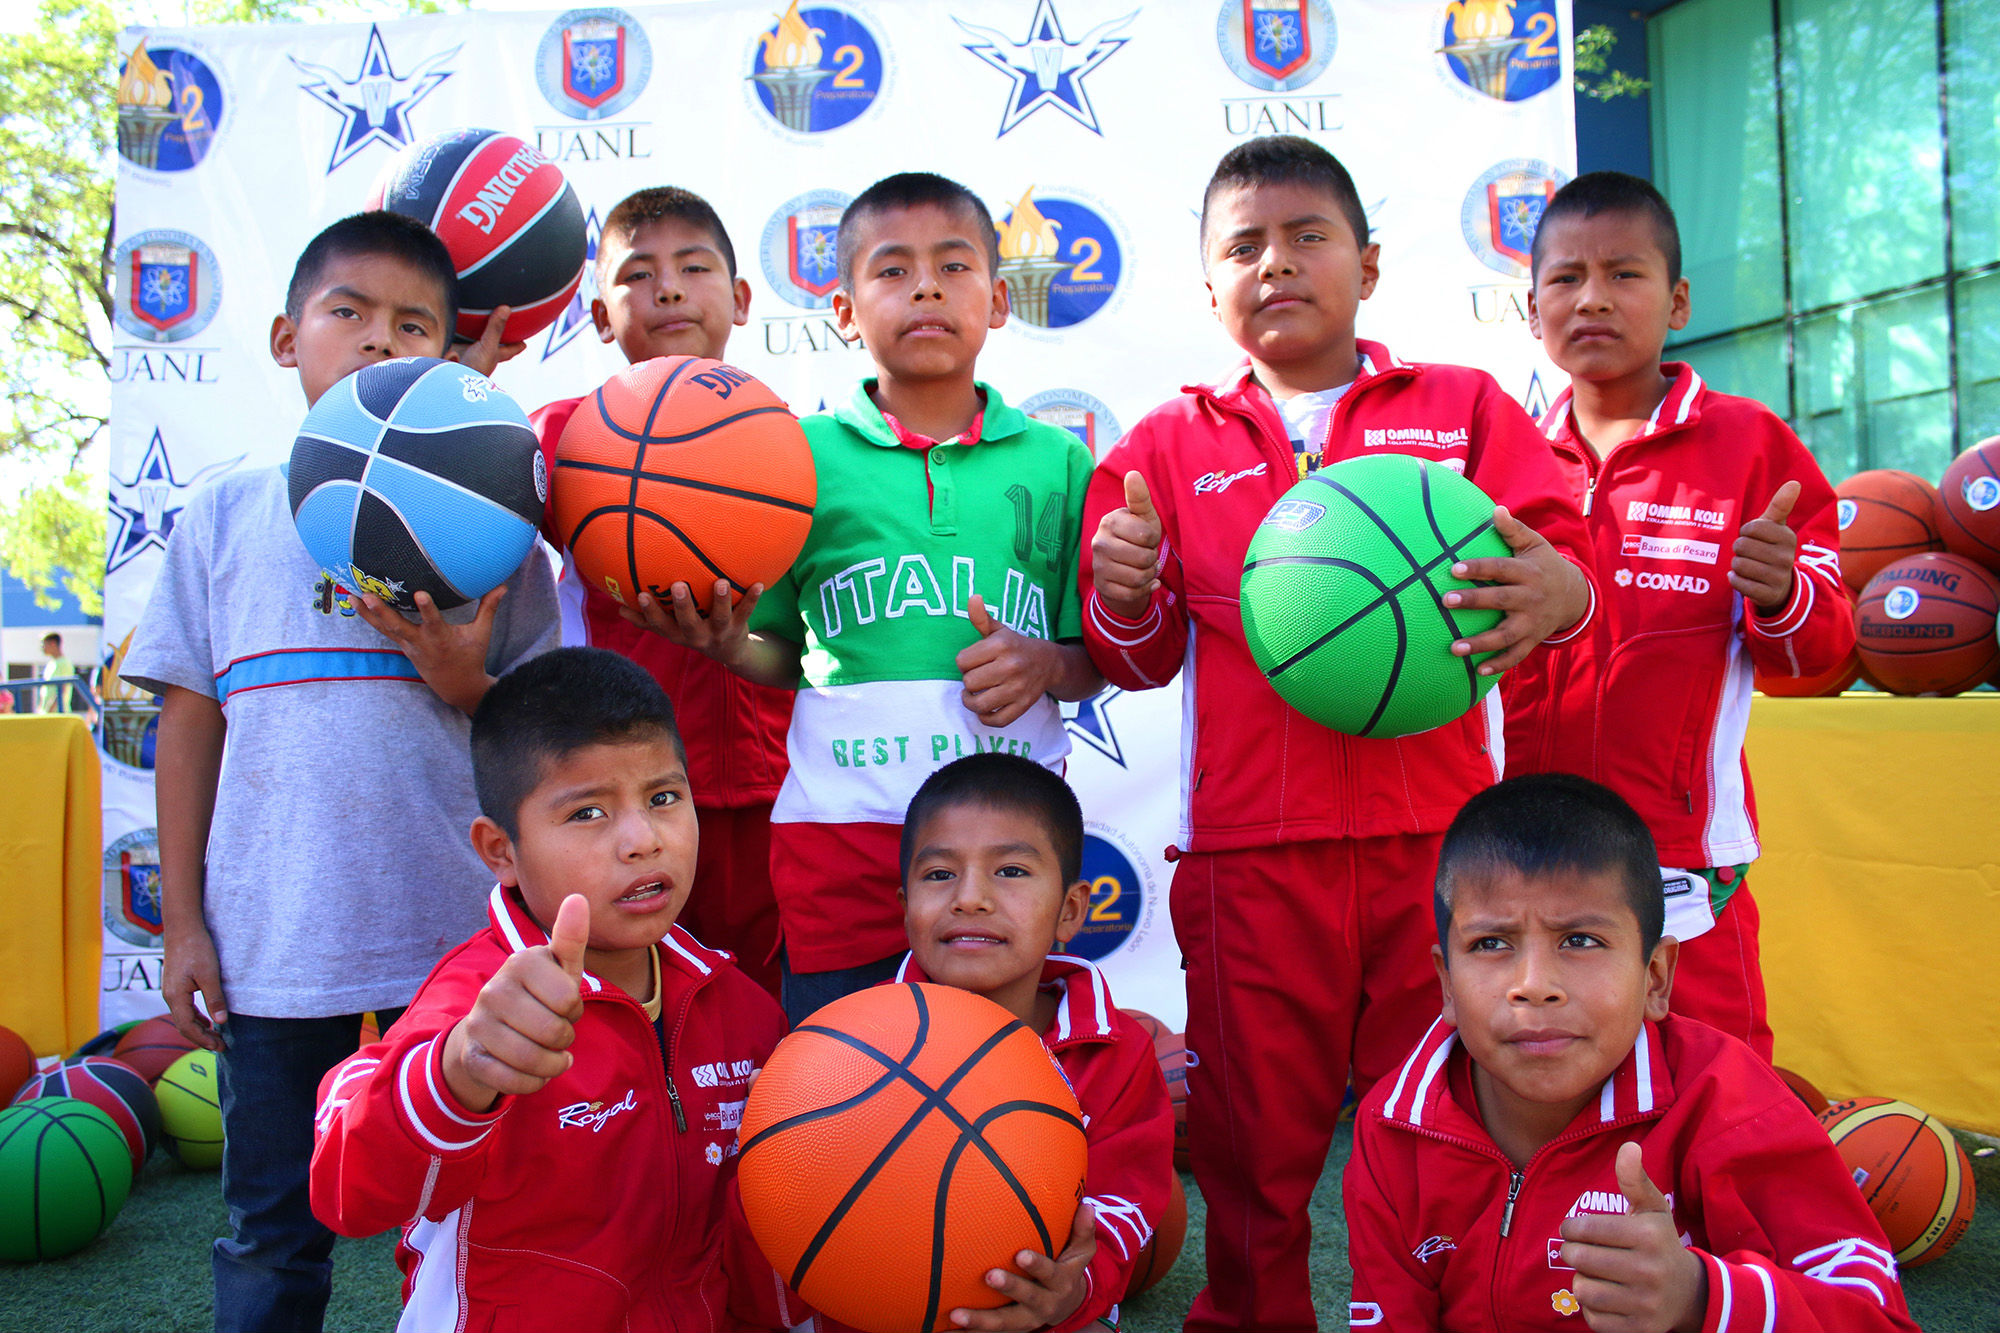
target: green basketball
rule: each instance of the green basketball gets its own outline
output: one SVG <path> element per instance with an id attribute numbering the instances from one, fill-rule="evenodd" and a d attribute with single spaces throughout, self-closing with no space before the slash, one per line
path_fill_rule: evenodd
<path id="1" fill-rule="evenodd" d="M 224 1138 L 219 1099 L 216 1054 L 207 1050 L 193 1050 L 177 1058 L 154 1086 L 162 1123 L 162 1137 L 173 1156 L 185 1167 L 205 1170 L 220 1167 Z"/>
<path id="2" fill-rule="evenodd" d="M 1494 503 L 1475 485 L 1445 467 L 1393 452 L 1345 460 L 1318 471 L 1285 493 L 1258 527 L 1248 549 L 1241 586 L 1241 608 L 1248 646 L 1256 663 L 1287 703 L 1318 723 L 1352 736 L 1395 737 L 1422 732 L 1459 718 L 1482 699 L 1497 678 L 1478 676 L 1476 665 L 1491 653 L 1462 659 L 1449 652 L 1453 642 L 1488 630 L 1502 618 L 1499 611 L 1448 609 L 1443 594 L 1476 586 L 1449 573 L 1456 561 L 1510 555 L 1510 549 L 1493 528 Z"/>
<path id="3" fill-rule="evenodd" d="M 0 1260 L 21 1262 L 62 1257 L 87 1246 L 111 1223 L 124 1203 L 132 1182 L 132 1155 L 123 1133 L 104 1111 L 79 1099 L 51 1096 L 0 1110 Z"/>

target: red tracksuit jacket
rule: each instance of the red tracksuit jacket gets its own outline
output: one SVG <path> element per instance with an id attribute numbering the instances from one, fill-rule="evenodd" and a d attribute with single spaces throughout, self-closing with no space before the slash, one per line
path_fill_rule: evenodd
<path id="1" fill-rule="evenodd" d="M 671 700 L 687 754 L 690 784 L 698 807 L 708 809 L 740 808 L 774 803 L 788 767 L 786 741 L 795 694 L 746 681 L 711 659 L 630 624 L 620 616 L 618 604 L 598 588 L 585 586 L 566 552 L 566 534 L 558 534 L 545 522 L 545 535 L 566 557 L 558 592 L 564 614 L 564 640 L 612 650 L 643 666 L 658 682 Z M 530 415 L 551 477 L 556 478 L 554 452 L 561 433 L 583 398 L 554 401 Z"/>
<path id="2" fill-rule="evenodd" d="M 1672 362 L 1661 367 L 1675 382 L 1646 428 L 1599 459 L 1574 433 L 1567 390 L 1541 423 L 1557 460 L 1583 508 L 1599 577 L 1601 605 L 1593 632 L 1563 654 L 1534 654 L 1505 680 L 1508 772 L 1563 770 L 1595 778 L 1623 795 L 1649 825 L 1664 865 L 1695 868 L 1741 864 L 1758 856 L 1754 803 L 1743 747 L 1755 674 L 1798 678 L 1830 670 L 1847 656 L 1855 641 L 1851 604 L 1840 574 L 1835 495 L 1812 456 L 1782 421 L 1758 402 L 1709 390 L 1691 367 Z M 1790 602 L 1775 616 L 1757 615 L 1725 579 L 1740 528 L 1762 514 L 1782 483 L 1796 479 L 1804 489 L 1788 520 L 1800 539 Z"/>
<path id="3" fill-rule="evenodd" d="M 1743 1043 L 1692 1019 L 1673 1017 L 1645 1026 L 1636 1047 L 1574 1123 L 1517 1171 L 1487 1133 L 1476 1110 L 1468 1057 L 1450 1025 L 1437 1021 L 1394 1078 L 1378 1082 L 1357 1114 L 1355 1146 L 1342 1183 L 1354 1280 L 1350 1325 L 1406 1333 L 1441 1329 L 1581 1333 L 1584 1324 L 1570 1290 L 1575 1273 L 1559 1263 L 1560 1225 L 1569 1216 L 1630 1210 L 1614 1176 L 1617 1150 L 1627 1140 L 1641 1143 L 1647 1174 L 1669 1198 L 1675 1224 L 1705 1267 L 1709 1289 L 1702 1333 L 1915 1333 L 1884 1235 L 1826 1134 L 1787 1086 Z"/>
<path id="4" fill-rule="evenodd" d="M 1091 962 L 1069 955 L 1049 955 L 1041 984 L 1059 993 L 1056 1017 L 1042 1038 L 1076 1094 L 1083 1113 L 1087 1146 L 1085 1196 L 1095 1209 L 1096 1253 L 1085 1273 L 1090 1292 L 1073 1316 L 1054 1331 L 1065 1333 L 1101 1319 L 1115 1326 L 1136 1260 L 1170 1203 L 1174 1116 L 1151 1039 L 1133 1019 L 1116 1008 L 1103 975 Z M 905 957 L 894 982 L 928 982 L 912 956 Z"/>
<path id="5" fill-rule="evenodd" d="M 1497 690 L 1462 719 L 1422 734 L 1396 739 L 1356 739 L 1317 726 L 1283 702 L 1248 654 L 1238 594 L 1246 549 L 1259 522 L 1299 477 L 1286 429 L 1269 395 L 1248 381 L 1246 369 L 1222 386 L 1193 386 L 1140 421 L 1098 465 L 1086 499 L 1081 573 L 1085 644 L 1103 676 L 1128 691 L 1161 686 L 1183 672 L 1184 710 L 1181 849 L 1208 852 L 1309 840 L 1441 831 L 1468 798 L 1502 773 L 1502 727 Z M 1588 539 L 1573 500 L 1534 424 L 1486 373 L 1466 367 L 1398 362 L 1381 344 L 1362 341 L 1362 371 L 1330 414 L 1322 458 L 1328 463 L 1377 451 L 1408 453 L 1459 471 L 1589 573 Z M 1164 527 L 1162 582 L 1143 618 L 1130 622 L 1104 609 L 1092 590 L 1090 540 L 1106 514 L 1124 506 L 1123 476 L 1133 469 L 1143 474 Z M 1560 635 L 1566 641 L 1589 624 L 1586 618 Z"/>
<path id="6" fill-rule="evenodd" d="M 405 1308 L 399 1328 L 419 1332 L 554 1329 L 662 1332 L 787 1328 L 810 1313 L 785 1288 L 747 1233 L 734 1181 L 737 1134 L 749 1073 L 761 1065 L 786 1028 L 775 1002 L 728 961 L 676 927 L 660 945 L 662 1016 L 657 1031 L 637 1001 L 585 973 L 573 1067 L 530 1097 L 504 1097 L 486 1114 L 472 1114 L 451 1097 L 441 1067 L 445 1038 L 508 955 L 548 941 L 516 897 L 496 887 L 489 904 L 489 927 L 441 959 L 391 1034 L 330 1071 L 321 1084 L 310 1181 L 313 1212 L 340 1235 L 365 1236 L 399 1225 Z"/>

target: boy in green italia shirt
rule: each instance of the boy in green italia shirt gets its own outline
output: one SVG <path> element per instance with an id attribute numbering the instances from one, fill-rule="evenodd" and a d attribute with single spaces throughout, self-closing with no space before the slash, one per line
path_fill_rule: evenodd
<path id="1" fill-rule="evenodd" d="M 916 789 L 933 770 L 967 753 L 1019 753 L 1059 772 L 1069 747 L 1056 700 L 1085 699 L 1102 685 L 1082 645 L 1077 573 L 1083 499 L 1094 459 L 1070 432 L 1029 419 L 974 376 L 983 341 L 1009 314 L 992 219 L 979 197 L 954 182 L 924 172 L 880 180 L 850 204 L 840 223 L 835 314 L 844 336 L 862 339 L 878 369 L 843 406 L 804 419 L 819 482 L 812 532 L 791 571 L 770 589 L 754 586 L 734 611 L 699 616 L 684 582 L 671 588 L 671 607 L 645 595 L 630 617 L 753 680 L 800 690 L 787 741 L 791 767 L 772 814 L 772 873 L 783 933 L 783 1000 L 794 1024 L 827 1002 L 890 976 L 907 945 L 898 895 L 901 817 Z M 718 585 L 715 607 L 729 606 L 727 585 Z"/>

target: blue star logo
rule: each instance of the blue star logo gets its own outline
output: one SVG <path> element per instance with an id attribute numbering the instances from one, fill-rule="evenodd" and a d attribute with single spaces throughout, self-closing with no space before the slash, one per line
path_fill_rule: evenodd
<path id="1" fill-rule="evenodd" d="M 457 54 L 459 46 L 425 59 L 406 76 L 396 75 L 378 26 L 372 24 L 367 45 L 357 76 L 350 79 L 327 67 L 290 57 L 296 68 L 312 80 L 299 87 L 344 118 L 326 172 L 330 174 L 373 142 L 398 150 L 412 142 L 413 133 L 407 114 L 453 72 L 437 68 Z"/>
<path id="2" fill-rule="evenodd" d="M 583 279 L 577 291 L 551 328 L 541 356 L 543 362 L 568 346 L 585 328 L 595 328 L 590 305 L 600 295 L 596 265 L 601 237 L 601 224 L 593 206 L 586 215 L 586 253 Z"/>
<path id="3" fill-rule="evenodd" d="M 1084 79 L 1130 40 L 1120 35 L 1138 15 L 1137 11 L 1094 28 L 1078 41 L 1067 40 L 1052 0 L 1038 0 L 1026 37 L 1018 42 L 997 31 L 953 18 L 960 28 L 976 39 L 964 49 L 1011 79 L 1012 87 L 996 138 L 1003 136 L 1044 106 L 1053 106 L 1101 137 L 1102 131 L 1084 85 Z"/>
<path id="4" fill-rule="evenodd" d="M 1551 402 L 1546 388 L 1540 379 L 1538 371 L 1531 371 L 1531 377 L 1523 401 L 1524 408 L 1530 416 L 1538 420 L 1547 413 Z"/>
<path id="5" fill-rule="evenodd" d="M 1107 686 L 1097 694 L 1074 705 L 1076 712 L 1064 719 L 1065 729 L 1071 736 L 1094 749 L 1122 768 L 1127 766 L 1107 706 L 1124 692 L 1117 687 Z"/>
<path id="6" fill-rule="evenodd" d="M 240 463 L 245 454 L 206 466 L 185 481 L 177 479 L 160 430 L 155 429 L 131 480 L 112 476 L 109 509 L 113 527 L 106 549 L 106 573 L 116 571 L 149 548 L 164 549 L 184 506 L 185 496 L 212 477 Z"/>

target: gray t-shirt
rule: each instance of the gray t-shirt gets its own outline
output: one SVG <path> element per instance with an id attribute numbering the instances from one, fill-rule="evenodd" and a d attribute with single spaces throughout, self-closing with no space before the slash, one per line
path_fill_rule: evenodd
<path id="1" fill-rule="evenodd" d="M 296 534 L 282 473 L 272 467 L 225 477 L 195 496 L 180 517 L 123 667 L 124 679 L 158 693 L 173 685 L 221 700 L 228 730 L 206 860 L 205 917 L 218 951 L 228 1008 L 263 1017 L 319 1017 L 404 1005 L 442 954 L 481 928 L 491 875 L 469 846 L 468 828 L 478 813 L 469 766 L 469 720 L 425 686 L 407 657 L 356 613 L 343 590 L 328 584 Z M 558 620 L 551 566 L 539 543 L 512 577 L 497 609 L 486 669 L 494 674 L 557 643 Z"/>

